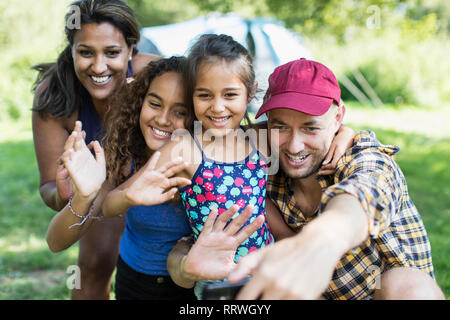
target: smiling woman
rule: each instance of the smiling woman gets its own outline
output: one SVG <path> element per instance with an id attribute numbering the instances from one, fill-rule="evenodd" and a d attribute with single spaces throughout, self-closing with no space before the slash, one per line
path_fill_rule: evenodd
<path id="1" fill-rule="evenodd" d="M 101 24 L 93 23 L 83 25 L 83 32 L 77 32 L 74 37 L 74 43 L 72 47 L 72 55 L 74 63 L 74 70 L 76 75 L 81 83 L 91 95 L 94 105 L 100 105 L 122 84 L 128 61 L 132 59 L 132 47 L 128 47 L 123 35 L 115 26 L 106 22 Z M 99 37 L 99 35 L 109 35 L 109 37 Z"/>
<path id="2" fill-rule="evenodd" d="M 57 166 L 57 161 L 64 151 L 65 143 L 79 119 L 86 134 L 86 144 L 101 139 L 103 130 L 103 119 L 109 105 L 109 100 L 113 93 L 125 83 L 125 79 L 140 71 L 146 64 L 157 57 L 137 53 L 134 46 L 139 40 L 139 26 L 132 10 L 126 3 L 120 0 L 79 0 L 72 3 L 65 19 L 65 33 L 68 44 L 55 63 L 41 64 L 33 68 L 39 72 L 34 89 L 35 93 L 32 114 L 34 144 L 40 175 L 40 194 L 46 205 L 55 210 L 60 210 L 66 206 L 69 198 L 73 197 L 72 205 L 75 209 L 82 202 L 72 188 L 72 184 L 67 172 L 62 165 Z M 79 264 L 81 268 L 82 280 L 81 290 L 74 290 L 71 298 L 98 299 L 109 299 L 109 281 L 117 259 L 119 239 L 124 225 L 123 219 L 118 218 L 92 223 L 80 241 Z M 69 20 L 73 19 L 74 7 L 79 15 L 79 28 L 73 28 Z M 94 204 L 97 208 L 102 205 L 99 197 Z"/>

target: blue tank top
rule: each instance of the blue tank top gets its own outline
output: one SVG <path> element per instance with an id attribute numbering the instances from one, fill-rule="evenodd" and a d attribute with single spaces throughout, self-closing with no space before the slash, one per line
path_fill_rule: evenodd
<path id="1" fill-rule="evenodd" d="M 181 238 L 192 233 L 188 220 L 183 210 L 181 203 L 163 203 L 163 204 L 152 206 L 135 206 L 130 208 L 126 213 L 126 226 L 120 242 L 120 256 L 130 267 L 139 272 L 151 275 L 168 275 L 166 264 L 168 255 L 175 244 Z M 134 162 L 133 160 L 132 171 L 134 167 Z"/>
<path id="2" fill-rule="evenodd" d="M 78 120 L 82 122 L 82 127 L 86 134 L 86 144 L 88 144 L 92 141 L 97 140 L 100 142 L 104 134 L 104 131 L 100 117 L 96 111 L 90 95 L 83 85 L 81 88 L 81 102 L 79 107 L 78 116 Z M 133 77 L 132 66 L 131 61 L 128 61 L 128 65 L 126 77 Z"/>
<path id="3" fill-rule="evenodd" d="M 193 135 L 194 140 L 202 154 L 202 161 L 191 180 L 193 184 L 183 187 L 180 191 L 184 208 L 189 219 L 196 240 L 212 208 L 217 208 L 219 215 L 236 203 L 240 208 L 233 219 L 249 204 L 254 205 L 254 210 L 251 217 L 244 226 L 250 223 L 260 215 L 265 215 L 266 182 L 267 176 L 267 165 L 263 155 L 258 152 L 250 137 L 250 142 L 252 149 L 251 153 L 242 161 L 230 163 L 222 163 L 209 158 L 205 155 L 197 138 Z M 262 226 L 240 245 L 236 251 L 235 262 L 247 254 L 265 246 L 275 241 L 265 221 Z"/>

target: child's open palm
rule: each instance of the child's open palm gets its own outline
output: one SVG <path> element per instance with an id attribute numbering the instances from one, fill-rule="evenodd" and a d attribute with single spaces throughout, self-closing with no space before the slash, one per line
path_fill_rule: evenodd
<path id="1" fill-rule="evenodd" d="M 177 191 L 177 186 L 183 187 L 182 186 L 188 185 L 192 182 L 186 178 L 178 177 L 171 177 L 175 174 L 181 171 L 186 167 L 186 163 L 179 159 L 170 162 L 157 169 L 155 167 L 160 156 L 160 152 L 156 152 L 148 161 L 145 166 L 136 173 L 136 178 L 132 184 L 127 188 L 126 195 L 127 199 L 134 205 L 142 205 L 149 206 L 162 203 L 173 199 Z"/>

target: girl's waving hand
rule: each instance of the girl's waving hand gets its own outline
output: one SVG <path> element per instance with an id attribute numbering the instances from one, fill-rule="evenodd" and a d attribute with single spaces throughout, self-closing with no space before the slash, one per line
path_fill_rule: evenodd
<path id="1" fill-rule="evenodd" d="M 318 173 L 320 175 L 329 175 L 335 172 L 337 162 L 344 154 L 353 144 L 355 133 L 352 129 L 346 126 L 342 125 L 333 140 L 329 150 L 326 156 Z"/>

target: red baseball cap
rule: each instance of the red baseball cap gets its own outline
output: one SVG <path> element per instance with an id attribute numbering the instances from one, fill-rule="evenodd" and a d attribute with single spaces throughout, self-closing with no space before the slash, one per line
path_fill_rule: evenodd
<path id="1" fill-rule="evenodd" d="M 302 58 L 287 63 L 276 68 L 269 78 L 269 87 L 265 95 L 263 104 L 256 115 L 256 119 L 262 114 L 274 109 L 285 108 L 316 116 L 322 115 L 327 112 L 334 101 L 339 105 L 341 92 L 339 85 L 332 71 L 320 63 Z"/>

